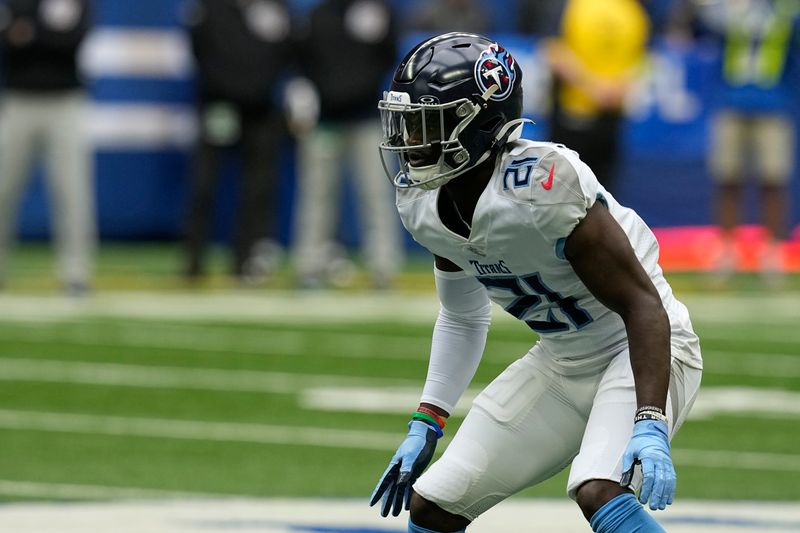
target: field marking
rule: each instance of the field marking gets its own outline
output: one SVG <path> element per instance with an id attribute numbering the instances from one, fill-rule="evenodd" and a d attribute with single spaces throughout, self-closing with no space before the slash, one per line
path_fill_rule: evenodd
<path id="1" fill-rule="evenodd" d="M 336 323 L 370 322 L 392 320 L 432 324 L 440 307 L 433 291 L 423 295 L 392 293 L 345 293 L 338 291 L 301 292 L 293 291 L 272 291 L 266 293 L 235 291 L 170 293 L 143 291 L 130 292 L 99 292 L 88 298 L 77 300 L 58 295 L 37 296 L 25 295 L 3 295 L 0 299 L 0 317 L 8 321 L 58 320 L 68 318 L 167 318 L 181 321 L 210 320 L 231 321 L 252 320 L 273 320 L 301 323 L 320 321 Z"/>
<path id="2" fill-rule="evenodd" d="M 33 322 L 22 325 L 17 323 L 3 323 L 0 318 L 0 339 L 37 343 L 59 342 L 83 346 L 107 347 L 118 346 L 142 347 L 179 350 L 267 355 L 304 355 L 321 345 L 326 346 L 347 344 L 334 356 L 348 358 L 368 358 L 414 360 L 427 360 L 429 353 L 433 321 L 428 332 L 422 335 L 390 334 L 366 331 L 359 333 L 347 331 L 315 331 L 310 344 L 308 329 L 292 330 L 292 324 L 284 330 L 271 329 L 266 331 L 224 329 L 218 326 L 208 327 L 201 323 L 164 324 L 155 322 L 138 324 L 114 323 L 101 332 L 91 322 L 73 321 Z M 487 357 L 509 361 L 524 354 L 537 340 L 532 331 L 530 339 L 503 340 L 501 331 L 489 335 Z"/>
<path id="3" fill-rule="evenodd" d="M 269 499 L 241 498 L 204 499 L 193 498 L 167 501 L 145 501 L 54 503 L 35 502 L 7 503 L 0 507 L 0 521 L 7 533 L 57 533 L 90 531 L 94 533 L 229 533 L 233 531 L 267 533 L 398 533 L 406 531 L 407 515 L 383 518 L 361 498 Z M 654 517 L 673 533 L 763 533 L 767 531 L 797 531 L 800 527 L 800 506 L 791 503 L 746 501 L 727 502 L 679 499 L 667 511 L 654 513 Z M 469 527 L 470 533 L 509 533 L 534 529 L 554 533 L 585 533 L 589 527 L 575 504 L 564 498 L 511 498 L 488 510 Z"/>
<path id="4" fill-rule="evenodd" d="M 216 320 L 268 320 L 306 322 L 349 323 L 384 321 L 432 324 L 439 307 L 434 290 L 423 293 L 349 293 L 338 291 L 301 292 L 272 290 L 267 293 L 247 293 L 240 291 L 198 292 L 194 293 L 141 291 L 132 292 L 101 292 L 80 301 L 57 295 L 40 296 L 7 294 L 0 296 L 0 317 L 5 321 L 55 320 L 80 317 L 108 318 L 112 317 L 187 320 L 211 319 Z M 783 292 L 778 294 L 742 294 L 732 295 L 682 294 L 678 298 L 686 304 L 696 322 L 712 324 L 730 323 L 754 326 L 797 323 L 800 319 L 797 293 Z M 493 306 L 494 320 L 516 321 L 497 307 Z"/>
<path id="5" fill-rule="evenodd" d="M 33 498 L 58 499 L 83 499 L 92 500 L 165 499 L 188 498 L 199 495 L 198 493 L 183 491 L 174 491 L 101 485 L 37 482 L 0 479 L 0 495 Z M 218 497 L 224 496 L 200 493 L 199 496 Z"/>
<path id="6" fill-rule="evenodd" d="M 689 420 L 706 419 L 721 415 L 767 417 L 777 419 L 789 419 L 800 418 L 800 392 L 746 387 L 702 387 L 689 416 Z M 409 405 L 415 405 L 419 396 L 419 389 L 395 387 L 386 388 L 371 386 L 354 388 L 342 387 L 309 387 L 300 391 L 299 403 L 304 409 L 328 411 L 401 414 L 407 412 Z M 454 413 L 460 415 L 464 415 L 479 392 L 479 388 L 469 388 L 459 400 Z"/>
<path id="7" fill-rule="evenodd" d="M 218 328 L 204 329 L 200 326 L 153 324 L 143 326 L 118 324 L 98 334 L 97 329 L 76 327 L 66 330 L 48 330 L 36 325 L 11 330 L 0 328 L 0 337 L 5 340 L 20 340 L 27 343 L 47 343 L 57 341 L 63 344 L 111 348 L 117 346 L 237 354 L 297 356 L 320 350 L 317 346 L 347 345 L 325 356 L 341 358 L 425 361 L 429 357 L 429 337 L 377 333 L 323 332 L 315 333 L 312 344 L 306 331 L 231 331 Z M 750 376 L 773 378 L 800 378 L 800 356 L 789 353 L 748 352 L 705 350 L 704 355 L 709 362 L 706 366 L 706 373 L 727 375 L 746 374 Z M 487 362 L 509 362 L 525 353 L 529 344 L 524 341 L 495 339 L 490 335 L 484 357 Z"/>
<path id="8" fill-rule="evenodd" d="M 753 415 L 757 414 L 761 417 L 784 418 L 800 418 L 800 392 L 781 390 L 746 387 L 701 387 L 696 401 L 689 415 L 689 419 L 700 419 L 711 418 L 720 414 L 731 415 Z"/>
<path id="9" fill-rule="evenodd" d="M 44 331 L 40 328 L 33 327 L 26 330 L 17 327 L 10 331 L 2 331 L 2 338 L 8 340 L 19 340 L 29 343 L 48 343 L 56 341 L 80 346 L 107 347 L 119 346 L 209 352 L 221 352 L 227 354 L 270 355 L 305 355 L 314 349 L 309 342 L 309 333 L 305 331 L 235 332 L 229 330 L 205 329 L 199 326 L 179 326 L 158 324 L 135 327 L 126 326 L 109 328 L 106 332 L 98 335 L 96 330 L 77 328 L 71 331 Z M 313 345 L 329 345 L 342 344 L 342 339 L 346 339 L 346 346 L 335 357 L 416 360 L 427 360 L 430 340 L 419 337 L 363 333 L 357 334 L 346 332 L 314 332 Z"/>
<path id="10" fill-rule="evenodd" d="M 698 450 L 677 448 L 672 451 L 672 455 L 675 462 L 681 465 L 701 467 L 740 470 L 760 470 L 800 472 L 800 455 L 763 452 L 750 452 L 715 450 Z"/>
<path id="11" fill-rule="evenodd" d="M 238 423 L 91 415 L 12 410 L 0 410 L 0 428 L 5 429 L 121 436 L 131 436 L 153 438 L 268 444 L 295 445 L 387 451 L 395 448 L 403 434 L 360 431 L 302 426 L 285 426 L 261 424 Z"/>
<path id="12" fill-rule="evenodd" d="M 422 388 L 421 381 L 404 379 L 305 374 L 249 370 L 233 370 L 184 367 L 151 366 L 127 364 L 74 362 L 28 358 L 14 358 L 0 357 L 0 381 L 48 382 L 144 388 L 250 392 L 278 394 L 294 394 L 303 388 L 311 386 L 329 386 L 336 385 L 357 387 L 374 386 L 381 383 L 387 387 L 404 386 Z"/>
<path id="13" fill-rule="evenodd" d="M 0 381 L 82 384 L 116 387 L 148 388 L 174 390 L 234 391 L 273 394 L 299 394 L 299 403 L 302 408 L 320 410 L 353 410 L 365 412 L 404 412 L 417 402 L 423 380 L 378 377 L 244 370 L 66 361 L 32 358 L 0 357 Z M 699 401 L 691 412 L 694 417 L 712 416 L 719 413 L 760 413 L 797 416 L 800 412 L 800 393 L 780 390 L 746 387 L 707 387 L 702 389 Z M 749 364 L 750 375 L 755 375 L 759 370 L 770 369 L 762 373 L 773 377 L 796 377 L 799 373 L 792 374 L 790 366 L 758 367 Z M 480 389 L 481 384 L 475 383 L 464 395 L 459 404 L 459 412 L 463 412 Z M 706 372 L 724 373 L 715 367 L 720 362 L 715 362 Z M 734 370 L 738 365 L 730 365 L 727 374 L 738 374 Z"/>
<path id="14" fill-rule="evenodd" d="M 0 429 L 19 430 L 170 439 L 288 445 L 293 446 L 301 445 L 392 452 L 402 438 L 402 432 L 385 432 L 348 430 L 302 426 L 279 426 L 275 425 L 144 418 L 12 410 L 0 410 Z M 690 465 L 714 468 L 800 472 L 800 455 L 762 452 L 740 452 L 720 450 L 704 450 L 676 449 L 675 462 L 683 465 L 684 458 Z M 707 454 L 717 457 L 709 462 Z"/>
<path id="15" fill-rule="evenodd" d="M 800 378 L 800 355 L 772 353 L 758 353 L 710 350 L 703 351 L 705 361 L 704 368 L 704 373 L 709 374 L 732 375 L 744 375 L 750 377 L 785 378 Z"/>
<path id="16" fill-rule="evenodd" d="M 793 324 L 781 323 L 779 328 L 762 328 L 758 326 L 752 327 L 731 328 L 737 324 L 726 323 L 719 324 L 709 327 L 705 324 L 700 328 L 697 327 L 698 320 L 694 320 L 695 324 L 695 329 L 698 330 L 702 341 L 730 342 L 735 341 L 753 342 L 757 338 L 759 342 L 766 345 L 775 345 L 800 344 L 800 331 L 792 327 Z M 716 327 L 722 328 L 717 331 L 712 330 Z M 748 326 L 746 323 L 741 326 Z"/>

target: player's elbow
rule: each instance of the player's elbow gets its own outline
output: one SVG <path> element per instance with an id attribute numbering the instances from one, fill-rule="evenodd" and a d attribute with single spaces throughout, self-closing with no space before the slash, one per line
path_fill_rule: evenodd
<path id="1" fill-rule="evenodd" d="M 459 324 L 463 325 L 489 327 L 491 320 L 491 304 L 487 302 L 486 304 L 475 308 L 458 308 L 454 309 L 443 305 L 440 309 L 439 317 L 440 321 Z"/>
<path id="2" fill-rule="evenodd" d="M 649 324 L 652 329 L 669 331 L 669 318 L 659 294 L 654 289 L 651 291 L 640 291 L 636 296 L 628 301 L 617 310 L 625 323 L 629 324 L 641 321 Z"/>

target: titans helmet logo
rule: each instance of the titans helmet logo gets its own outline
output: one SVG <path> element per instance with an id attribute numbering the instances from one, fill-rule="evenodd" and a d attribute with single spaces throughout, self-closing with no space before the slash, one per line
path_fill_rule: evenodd
<path id="1" fill-rule="evenodd" d="M 498 88 L 491 97 L 492 100 L 500 101 L 505 99 L 511 94 L 516 78 L 515 61 L 509 52 L 500 45 L 495 43 L 481 53 L 475 64 L 474 75 L 476 83 L 483 93 L 495 84 Z"/>

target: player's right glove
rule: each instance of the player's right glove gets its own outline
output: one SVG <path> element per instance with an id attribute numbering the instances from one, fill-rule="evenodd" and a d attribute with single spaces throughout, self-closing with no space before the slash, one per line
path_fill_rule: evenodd
<path id="1" fill-rule="evenodd" d="M 631 439 L 623 455 L 623 475 L 620 484 L 627 486 L 632 478 L 635 464 L 641 464 L 643 480 L 639 495 L 639 501 L 644 504 L 649 501 L 650 510 L 663 509 L 673 501 L 676 485 L 676 475 L 671 458 L 667 424 L 665 420 L 646 419 L 635 422 Z"/>
<path id="2" fill-rule="evenodd" d="M 430 463 L 436 447 L 437 441 L 442 435 L 441 429 L 431 422 L 414 419 L 409 422 L 409 431 L 405 439 L 399 447 L 377 485 L 370 500 L 370 506 L 374 506 L 378 501 L 382 499 L 381 514 L 385 518 L 391 510 L 393 516 L 398 516 L 403 508 L 408 509 L 412 485 Z"/>

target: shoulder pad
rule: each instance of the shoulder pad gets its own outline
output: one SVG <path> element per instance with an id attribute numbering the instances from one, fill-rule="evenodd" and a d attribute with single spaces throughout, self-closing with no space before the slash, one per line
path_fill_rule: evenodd
<path id="1" fill-rule="evenodd" d="M 575 152 L 557 144 L 528 142 L 523 150 L 518 150 L 516 146 L 506 154 L 503 162 L 501 190 L 502 194 L 512 196 L 514 201 L 530 204 L 535 226 L 548 238 L 557 239 L 567 237 L 585 215 L 587 210 L 594 204 L 600 187 L 593 173 L 586 164 L 581 161 Z"/>

